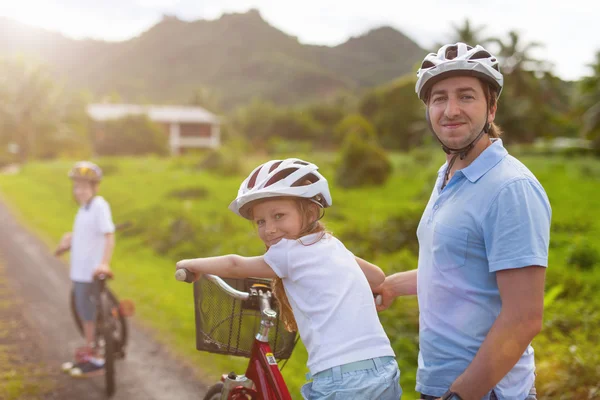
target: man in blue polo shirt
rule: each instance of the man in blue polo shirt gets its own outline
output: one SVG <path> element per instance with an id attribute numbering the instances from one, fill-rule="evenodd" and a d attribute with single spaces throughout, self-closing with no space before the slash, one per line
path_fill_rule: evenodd
<path id="1" fill-rule="evenodd" d="M 420 348 L 416 388 L 422 399 L 505 400 L 536 400 L 534 354 L 530 343 L 542 327 L 544 286 L 548 255 L 551 208 L 544 189 L 532 173 L 503 147 L 499 127 L 493 123 L 503 82 L 497 59 L 482 47 L 457 43 L 443 46 L 438 52 L 426 56 L 418 72 L 417 93 L 426 106 L 426 120 L 447 155 L 447 162 L 441 167 L 431 196 L 418 227 L 419 255 L 418 269 L 389 276 L 377 291 L 384 297 L 379 310 L 386 309 L 397 296 L 417 294 L 420 308 L 419 335 Z"/>

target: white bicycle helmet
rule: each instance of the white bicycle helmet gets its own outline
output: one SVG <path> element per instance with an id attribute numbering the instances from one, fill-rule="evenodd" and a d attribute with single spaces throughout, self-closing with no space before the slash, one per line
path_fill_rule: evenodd
<path id="1" fill-rule="evenodd" d="M 91 162 L 87 161 L 79 161 L 72 167 L 68 175 L 72 179 L 76 179 L 85 180 L 93 182 L 101 182 L 103 175 L 101 168 L 97 165 Z"/>
<path id="2" fill-rule="evenodd" d="M 453 76 L 472 76 L 484 80 L 492 85 L 497 91 L 499 97 L 503 87 L 503 76 L 500 71 L 498 61 L 496 57 L 479 45 L 473 47 L 463 43 L 459 42 L 455 44 L 448 44 L 441 47 L 437 53 L 430 53 L 424 59 L 420 68 L 417 73 L 416 92 L 421 100 L 425 102 L 425 96 L 434 83 L 446 78 Z"/>
<path id="3" fill-rule="evenodd" d="M 275 197 L 297 197 L 310 199 L 321 207 L 325 208 L 332 205 L 332 200 L 327 181 L 318 171 L 318 167 L 314 164 L 295 158 L 291 158 L 283 160 L 272 160 L 257 167 L 252 172 L 242 183 L 239 189 L 237 197 L 229 206 L 230 210 L 246 219 L 250 219 L 249 211 L 247 205 L 256 200 Z M 307 180 L 311 184 L 304 184 Z"/>

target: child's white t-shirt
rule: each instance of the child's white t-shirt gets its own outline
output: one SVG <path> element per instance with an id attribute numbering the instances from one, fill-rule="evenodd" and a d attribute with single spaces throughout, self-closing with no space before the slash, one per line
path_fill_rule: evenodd
<path id="1" fill-rule="evenodd" d="M 372 291 L 366 278 L 352 253 L 336 238 L 327 234 L 318 240 L 321 233 L 304 236 L 301 241 L 284 239 L 269 248 L 264 256 L 264 260 L 282 280 L 297 323 L 300 336 L 308 352 L 308 367 L 313 375 L 319 372 L 335 366 L 376 357 L 395 356 L 390 342 L 378 318 Z"/>
<path id="2" fill-rule="evenodd" d="M 95 196 L 88 205 L 80 207 L 75 218 L 72 235 L 70 264 L 71 263 L 70 277 L 73 282 L 93 282 L 93 271 L 98 267 L 102 260 L 105 248 L 106 241 L 105 234 L 114 232 L 115 228 L 111 214 L 110 206 L 102 196 Z"/>

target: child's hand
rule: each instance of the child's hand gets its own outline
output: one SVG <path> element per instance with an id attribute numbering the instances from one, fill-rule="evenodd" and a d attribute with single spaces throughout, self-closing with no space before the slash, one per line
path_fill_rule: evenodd
<path id="1" fill-rule="evenodd" d="M 107 264 L 101 264 L 95 269 L 94 273 L 94 277 L 103 274 L 110 278 L 113 278 L 114 276 L 113 272 L 111 270 L 109 265 Z"/>
<path id="2" fill-rule="evenodd" d="M 180 270 L 184 269 L 188 271 L 186 272 L 194 276 L 190 279 L 186 280 L 186 282 L 194 282 L 200 279 L 200 278 L 202 274 L 199 273 L 193 270 L 190 264 L 190 260 L 182 260 L 176 263 L 176 270 Z"/>
<path id="3" fill-rule="evenodd" d="M 70 250 L 72 237 L 72 232 L 68 232 L 63 235 L 54 253 L 55 256 L 59 256 L 66 252 L 66 251 Z"/>

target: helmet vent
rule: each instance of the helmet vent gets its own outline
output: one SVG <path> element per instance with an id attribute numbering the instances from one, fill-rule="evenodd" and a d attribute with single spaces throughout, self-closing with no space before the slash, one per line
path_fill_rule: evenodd
<path id="1" fill-rule="evenodd" d="M 469 57 L 471 59 L 482 59 L 489 58 L 492 56 L 486 51 L 480 51 L 476 53 Z"/>
<path id="2" fill-rule="evenodd" d="M 291 186 L 295 187 L 300 186 L 305 186 L 308 184 L 305 182 L 309 181 L 309 184 L 312 184 L 318 181 L 320 179 L 315 175 L 311 173 L 302 177 L 292 184 Z"/>
<path id="3" fill-rule="evenodd" d="M 446 49 L 445 58 L 449 60 L 454 59 L 457 57 L 458 51 L 457 46 L 451 46 Z"/>
<path id="4" fill-rule="evenodd" d="M 297 170 L 296 168 L 287 168 L 281 171 L 280 171 L 270 178 L 265 185 L 265 187 L 267 187 L 285 178 Z"/>
<path id="5" fill-rule="evenodd" d="M 248 183 L 247 188 L 250 189 L 251 189 L 255 186 L 257 177 L 261 170 L 261 168 L 258 168 L 253 174 Z"/>
<path id="6" fill-rule="evenodd" d="M 281 161 L 275 163 L 270 167 L 269 172 L 269 173 L 273 171 L 274 170 L 279 167 L 279 165 L 283 162 Z"/>

